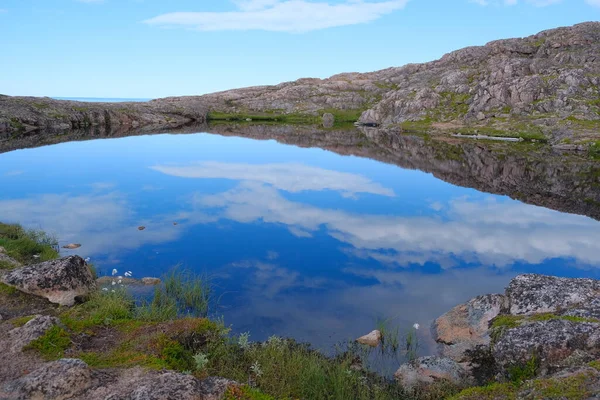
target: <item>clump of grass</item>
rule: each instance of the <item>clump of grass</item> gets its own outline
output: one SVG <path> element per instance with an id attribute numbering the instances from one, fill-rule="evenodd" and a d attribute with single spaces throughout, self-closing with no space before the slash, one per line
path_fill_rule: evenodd
<path id="1" fill-rule="evenodd" d="M 464 390 L 457 395 L 448 400 L 494 400 L 498 399 L 509 400 L 517 399 L 517 394 L 518 388 L 510 383 L 493 383 L 486 386 L 469 388 Z"/>
<path id="2" fill-rule="evenodd" d="M 46 261 L 58 258 L 59 254 L 57 248 L 58 242 L 55 237 L 40 230 L 27 230 L 19 225 L 11 224 L 4 224 L 0 223 L 0 246 L 5 248 L 7 255 L 24 264 Z"/>
<path id="3" fill-rule="evenodd" d="M 234 337 L 215 342 L 209 342 L 206 350 L 209 360 L 207 371 L 210 375 L 222 376 L 242 382 L 248 381 L 261 391 L 277 398 L 338 399 L 400 399 L 405 397 L 402 389 L 396 384 L 361 371 L 356 371 L 351 368 L 354 356 L 349 353 L 335 359 L 331 359 L 305 345 L 273 336 L 266 343 L 252 343 L 244 347 L 239 345 L 240 341 L 239 337 Z"/>
<path id="4" fill-rule="evenodd" d="M 531 358 L 524 364 L 509 366 L 507 370 L 509 380 L 517 385 L 521 385 L 526 381 L 534 378 L 536 375 L 539 368 L 539 360 L 534 353 Z"/>
<path id="5" fill-rule="evenodd" d="M 248 386 L 234 386 L 229 388 L 226 392 L 224 396 L 224 400 L 276 400 L 271 396 L 263 393 L 259 391 Z"/>
<path id="6" fill-rule="evenodd" d="M 204 317 L 208 314 L 210 302 L 211 290 L 208 278 L 193 274 L 189 271 L 182 270 L 175 268 L 163 277 L 164 285 L 159 288 L 162 290 L 162 296 L 167 298 L 176 304 L 178 312 L 187 316 Z"/>
<path id="7" fill-rule="evenodd" d="M 70 329 L 76 332 L 80 332 L 96 326 L 109 326 L 132 320 L 135 315 L 135 301 L 122 289 L 112 291 L 100 291 L 92 294 L 87 302 L 77 307 L 67 311 L 61 315 L 61 321 Z"/>
<path id="8" fill-rule="evenodd" d="M 46 331 L 44 335 L 28 344 L 24 349 L 25 350 L 35 349 L 47 360 L 55 360 L 63 357 L 65 351 L 71 344 L 71 339 L 69 333 L 59 326 L 54 326 Z"/>
<path id="9" fill-rule="evenodd" d="M 11 322 L 13 326 L 17 327 L 21 327 L 34 318 L 36 317 L 34 316 L 25 316 L 23 317 L 15 318 L 9 321 Z"/>

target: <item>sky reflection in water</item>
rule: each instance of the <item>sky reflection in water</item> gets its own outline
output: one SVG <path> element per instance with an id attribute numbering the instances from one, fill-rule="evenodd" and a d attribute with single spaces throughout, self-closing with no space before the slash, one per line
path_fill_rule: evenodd
<path id="1" fill-rule="evenodd" d="M 366 159 L 340 156 L 320 149 L 304 149 L 263 141 L 206 134 L 162 135 L 70 143 L 0 154 L 0 220 L 44 229 L 57 235 L 63 244 L 75 242 L 84 244 L 76 253 L 89 258 L 107 275 L 113 268 L 133 271 L 135 277 L 156 276 L 176 264 L 212 275 L 221 302 L 215 311 L 239 332 L 250 331 L 253 340 L 261 340 L 273 334 L 289 336 L 326 348 L 341 340 L 357 337 L 373 329 L 378 318 L 394 318 L 402 330 L 420 322 L 422 341 L 427 342 L 429 322 L 453 306 L 476 295 L 502 291 L 512 277 L 527 271 L 564 276 L 600 278 L 600 253 L 595 245 L 600 242 L 600 223 L 584 216 L 570 215 L 448 184 L 429 175 Z"/>

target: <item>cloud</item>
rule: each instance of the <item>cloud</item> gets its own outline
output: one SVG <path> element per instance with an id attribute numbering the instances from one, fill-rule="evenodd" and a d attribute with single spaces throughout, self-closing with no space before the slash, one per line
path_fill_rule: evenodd
<path id="1" fill-rule="evenodd" d="M 494 5 L 503 5 L 508 6 L 517 5 L 519 2 L 519 0 L 470 0 L 470 2 L 483 6 Z M 525 3 L 538 7 L 542 7 L 558 3 L 563 0 L 524 0 Z M 598 0 L 585 0 L 588 1 L 600 1 Z"/>
<path id="2" fill-rule="evenodd" d="M 373 2 L 361 0 L 350 0 L 340 3 L 331 4 L 327 2 L 311 2 L 304 0 L 235 0 L 238 11 L 220 12 L 175 12 L 165 14 L 143 21 L 149 25 L 166 26 L 180 26 L 203 31 L 242 30 L 258 30 L 299 33 L 335 27 L 359 24 L 371 22 L 400 9 L 404 8 L 408 0 L 393 0 Z"/>
<path id="3" fill-rule="evenodd" d="M 586 3 L 592 6 L 599 7 L 600 7 L 600 0 L 586 0 Z"/>
<path id="4" fill-rule="evenodd" d="M 586 217 L 559 213 L 555 211 L 516 202 L 499 202 L 492 200 L 481 203 L 459 198 L 448 203 L 445 217 L 431 216 L 408 216 L 356 214 L 334 209 L 326 209 L 286 199 L 273 187 L 256 182 L 242 182 L 238 187 L 218 194 L 197 196 L 194 200 L 196 211 L 209 210 L 212 217 L 232 220 L 243 223 L 258 221 L 266 223 L 281 224 L 297 236 L 304 237 L 323 228 L 332 237 L 357 249 L 366 250 L 359 254 L 385 262 L 399 264 L 437 262 L 444 268 L 450 268 L 463 262 L 484 264 L 502 267 L 520 260 L 534 265 L 553 258 L 570 258 L 585 264 L 599 264 L 600 260 L 596 247 L 600 237 L 600 229 L 597 222 Z"/>
<path id="5" fill-rule="evenodd" d="M 24 172 L 23 170 L 12 170 L 4 173 L 5 178 L 6 177 L 10 177 L 19 176 L 25 173 Z M 0 11 L 1 13 L 1 9 Z"/>
<path id="6" fill-rule="evenodd" d="M 367 193 L 391 197 L 395 195 L 393 190 L 382 186 L 361 175 L 330 170 L 297 163 L 263 164 L 259 165 L 254 164 L 211 162 L 201 162 L 185 166 L 153 166 L 151 169 L 173 176 L 185 178 L 216 178 L 266 183 L 278 189 L 293 193 L 308 191 L 332 190 L 341 192 L 344 197 L 353 198 L 358 193 Z"/>

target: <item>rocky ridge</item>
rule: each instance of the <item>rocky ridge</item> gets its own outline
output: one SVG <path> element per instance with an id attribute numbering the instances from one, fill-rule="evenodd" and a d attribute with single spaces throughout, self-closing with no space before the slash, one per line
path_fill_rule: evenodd
<path id="1" fill-rule="evenodd" d="M 590 22 L 567 27 L 548 30 L 529 37 L 494 41 L 483 46 L 465 48 L 448 54 L 436 61 L 422 64 L 412 64 L 369 73 L 343 73 L 325 79 L 307 78 L 272 86 L 263 86 L 231 90 L 202 96 L 174 97 L 154 100 L 147 103 L 84 103 L 45 99 L 0 96 L 0 132 L 16 132 L 37 129 L 66 129 L 109 125 L 135 128 L 140 126 L 169 128 L 210 119 L 236 119 L 314 122 L 316 117 L 327 114 L 327 124 L 331 124 L 331 116 L 338 121 L 359 121 L 364 124 L 383 126 L 389 129 L 460 133 L 481 133 L 493 136 L 512 136 L 532 140 L 549 140 L 553 145 L 574 143 L 581 145 L 597 140 L 600 126 L 600 22 Z"/>

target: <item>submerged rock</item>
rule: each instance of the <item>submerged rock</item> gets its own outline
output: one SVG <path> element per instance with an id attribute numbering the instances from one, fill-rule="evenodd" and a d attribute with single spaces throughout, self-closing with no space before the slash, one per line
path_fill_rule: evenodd
<path id="1" fill-rule="evenodd" d="M 526 274 L 515 277 L 510 283 L 506 290 L 506 294 L 510 301 L 509 312 L 513 315 L 522 315 L 551 312 L 572 308 L 600 299 L 600 281 L 591 279 L 563 278 L 533 274 Z"/>
<path id="2" fill-rule="evenodd" d="M 440 380 L 446 380 L 456 385 L 461 385 L 466 383 L 470 380 L 468 373 L 463 366 L 451 359 L 431 356 L 429 357 L 423 357 L 416 360 L 412 363 L 403 364 L 397 371 L 394 376 L 404 388 L 411 389 L 419 386 L 428 385 Z"/>
<path id="3" fill-rule="evenodd" d="M 520 326 L 507 330 L 492 347 L 492 351 L 497 364 L 504 369 L 513 366 L 522 366 L 533 360 L 540 374 L 544 375 L 575 365 L 592 360 L 600 355 L 600 323 L 578 322 L 556 319 L 527 323 Z"/>
<path id="4" fill-rule="evenodd" d="M 81 257 L 77 256 L 70 256 L 61 259 L 49 261 L 23 267 L 12 271 L 1 278 L 2 282 L 23 292 L 43 297 L 54 303 L 65 306 L 71 306 L 75 304 L 77 298 L 88 295 L 95 287 L 95 282 L 89 268 Z"/>
<path id="5" fill-rule="evenodd" d="M 81 247 L 83 245 L 79 244 L 72 243 L 70 244 L 69 244 L 62 246 L 62 248 L 67 249 L 76 249 Z"/>
<path id="6" fill-rule="evenodd" d="M 146 229 L 146 227 L 144 226 L 139 226 L 138 229 L 140 231 L 142 231 Z"/>
<path id="7" fill-rule="evenodd" d="M 153 277 L 145 277 L 141 279 L 142 284 L 146 285 L 153 286 L 161 284 L 161 279 Z"/>
<path id="8" fill-rule="evenodd" d="M 356 342 L 369 346 L 373 347 L 377 347 L 380 343 L 382 338 L 382 333 L 378 330 L 374 330 L 368 334 L 356 339 Z"/>
<path id="9" fill-rule="evenodd" d="M 463 304 L 457 306 L 436 320 L 433 327 L 436 342 L 441 345 L 441 353 L 444 357 L 448 357 L 460 362 L 465 361 L 468 357 L 466 352 L 482 345 L 489 345 L 490 341 L 489 328 L 489 322 L 494 318 L 499 315 L 506 302 L 506 297 L 499 294 L 479 296 Z"/>

